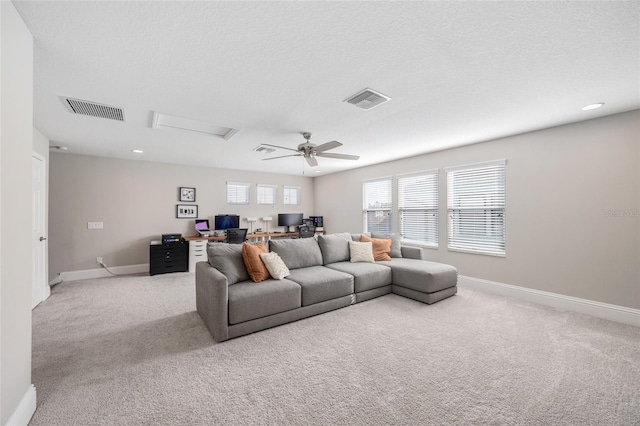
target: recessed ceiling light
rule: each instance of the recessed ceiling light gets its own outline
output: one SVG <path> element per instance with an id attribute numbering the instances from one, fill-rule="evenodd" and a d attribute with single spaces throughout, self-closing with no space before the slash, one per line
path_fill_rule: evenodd
<path id="1" fill-rule="evenodd" d="M 322 171 L 320 170 L 315 170 L 315 173 L 319 173 Z"/>
<path id="2" fill-rule="evenodd" d="M 68 150 L 68 147 L 64 146 L 50 146 L 50 149 L 53 150 L 61 151 L 63 152 Z"/>
<path id="3" fill-rule="evenodd" d="M 595 103 L 583 107 L 582 110 L 585 111 L 596 109 L 601 107 L 605 104 L 603 103 Z"/>
<path id="4" fill-rule="evenodd" d="M 132 152 L 137 154 L 141 154 L 144 152 L 141 150 L 137 149 L 133 149 Z"/>

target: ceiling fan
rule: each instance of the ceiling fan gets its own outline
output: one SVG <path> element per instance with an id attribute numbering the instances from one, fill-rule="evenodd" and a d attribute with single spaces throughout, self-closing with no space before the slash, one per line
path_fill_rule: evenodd
<path id="1" fill-rule="evenodd" d="M 268 144 L 263 144 L 261 145 L 297 152 L 293 154 L 262 159 L 267 160 L 296 156 L 303 156 L 306 160 L 310 167 L 314 167 L 318 165 L 316 157 L 335 158 L 335 159 L 356 160 L 360 157 L 355 155 L 329 153 L 324 152 L 341 146 L 343 144 L 337 141 L 332 141 L 319 145 L 317 145 L 310 143 L 311 133 L 307 132 L 303 132 L 302 135 L 307 141 L 297 146 L 297 149 Z"/>

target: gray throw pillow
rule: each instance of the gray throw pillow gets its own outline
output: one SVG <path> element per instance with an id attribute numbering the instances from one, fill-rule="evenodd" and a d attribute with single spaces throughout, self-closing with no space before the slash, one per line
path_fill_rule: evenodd
<path id="1" fill-rule="evenodd" d="M 402 258 L 401 247 L 401 242 L 402 238 L 400 233 L 372 233 L 371 236 L 372 238 L 383 239 L 391 239 L 392 241 L 390 255 L 390 257 L 395 258 Z"/>
<path id="2" fill-rule="evenodd" d="M 325 265 L 332 263 L 350 260 L 349 242 L 352 236 L 348 233 L 335 233 L 337 234 L 319 235 L 318 241 L 322 254 L 324 266 Z"/>
<path id="3" fill-rule="evenodd" d="M 269 241 L 269 250 L 277 253 L 281 257 L 285 264 L 290 270 L 299 268 L 322 265 L 322 253 L 318 244 L 315 238 L 301 238 L 299 239 L 274 239 Z"/>
<path id="4" fill-rule="evenodd" d="M 243 281 L 249 280 L 250 278 L 244 263 L 242 255 L 242 244 L 236 244 L 214 243 L 212 242 L 207 244 L 207 252 L 210 265 L 215 268 L 227 277 L 228 283 L 230 285 Z"/>

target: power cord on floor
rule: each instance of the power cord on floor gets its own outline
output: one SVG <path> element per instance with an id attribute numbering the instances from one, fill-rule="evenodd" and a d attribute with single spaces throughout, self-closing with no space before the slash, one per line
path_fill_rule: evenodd
<path id="1" fill-rule="evenodd" d="M 126 276 L 141 275 L 138 273 L 128 273 L 120 274 L 112 272 L 107 266 L 104 262 L 98 262 L 99 265 L 103 268 L 110 274 L 114 276 Z"/>

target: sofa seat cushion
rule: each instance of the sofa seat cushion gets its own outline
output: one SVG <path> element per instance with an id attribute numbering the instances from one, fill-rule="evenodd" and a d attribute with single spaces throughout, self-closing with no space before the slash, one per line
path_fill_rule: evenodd
<path id="1" fill-rule="evenodd" d="M 339 262 L 325 266 L 328 268 L 347 273 L 354 276 L 354 284 L 355 292 L 358 293 L 392 284 L 392 271 L 389 267 L 382 264 L 366 263 Z"/>
<path id="2" fill-rule="evenodd" d="M 352 294 L 354 291 L 354 277 L 349 274 L 322 266 L 316 266 L 292 270 L 287 279 L 298 283 L 302 288 L 302 307 Z"/>
<path id="3" fill-rule="evenodd" d="M 392 269 L 392 274 L 393 284 L 424 293 L 431 293 L 451 287 L 456 286 L 457 282 L 457 269 L 451 265 L 421 260 L 401 258 L 392 258 L 392 260 L 383 263 Z"/>
<path id="4" fill-rule="evenodd" d="M 323 261 L 320 246 L 315 238 L 302 238 L 298 239 L 280 239 L 270 240 L 269 245 L 269 250 L 277 253 L 284 262 L 287 267 L 291 270 L 295 269 L 322 265 Z"/>
<path id="5" fill-rule="evenodd" d="M 229 324 L 236 324 L 255 319 L 295 309 L 301 306 L 301 289 L 300 285 L 286 279 L 278 280 L 268 279 L 258 283 L 251 281 L 245 281 L 229 286 L 228 291 L 228 300 Z"/>

